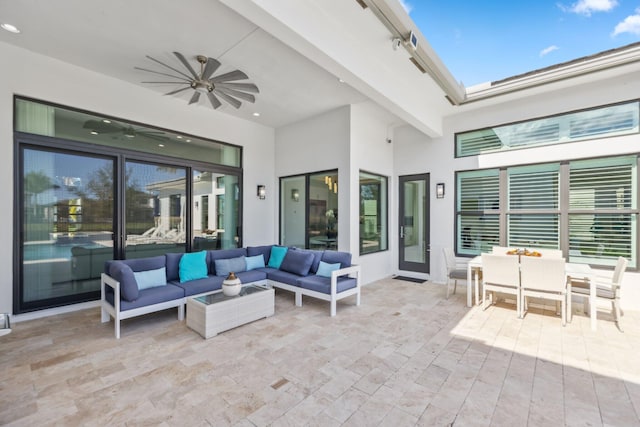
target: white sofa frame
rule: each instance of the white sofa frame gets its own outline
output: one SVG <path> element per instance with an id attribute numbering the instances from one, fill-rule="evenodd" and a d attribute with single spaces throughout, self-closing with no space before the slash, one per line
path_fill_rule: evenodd
<path id="1" fill-rule="evenodd" d="M 207 293 L 199 294 L 128 310 L 121 311 L 121 296 L 120 283 L 106 273 L 101 273 L 101 322 L 106 323 L 113 317 L 115 325 L 115 338 L 120 339 L 120 322 L 123 320 L 171 308 L 178 308 L 178 320 L 183 321 L 187 299 L 194 298 Z M 361 296 L 360 265 L 351 266 L 331 272 L 331 292 L 327 294 L 267 279 L 254 282 L 250 284 L 266 284 L 273 287 L 295 292 L 295 306 L 302 306 L 302 296 L 304 295 L 330 302 L 330 317 L 336 316 L 337 301 L 352 295 L 356 295 L 356 306 L 360 306 Z M 344 275 L 355 276 L 356 287 L 337 293 L 337 278 Z M 107 285 L 114 290 L 114 302 L 113 306 L 106 298 L 106 289 Z"/>

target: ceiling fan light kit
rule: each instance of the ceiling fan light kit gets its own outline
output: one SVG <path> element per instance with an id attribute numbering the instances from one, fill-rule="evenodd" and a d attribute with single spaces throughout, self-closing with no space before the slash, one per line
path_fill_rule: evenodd
<path id="1" fill-rule="evenodd" d="M 164 94 L 165 95 L 174 95 L 192 89 L 193 93 L 188 103 L 191 104 L 198 103 L 201 95 L 205 94 L 214 109 L 219 108 L 222 104 L 221 100 L 231 105 L 238 110 L 242 104 L 242 100 L 255 104 L 255 96 L 251 93 L 259 93 L 258 87 L 252 83 L 237 83 L 236 81 L 249 79 L 247 75 L 239 69 L 215 76 L 212 76 L 222 64 L 216 59 L 197 54 L 196 59 L 200 65 L 200 69 L 197 73 L 184 56 L 178 52 L 172 52 L 187 70 L 184 72 L 147 55 L 146 57 L 172 72 L 162 72 L 140 67 L 134 67 L 138 70 L 172 78 L 174 81 L 145 81 L 141 83 L 152 84 L 167 84 L 184 86 Z"/>

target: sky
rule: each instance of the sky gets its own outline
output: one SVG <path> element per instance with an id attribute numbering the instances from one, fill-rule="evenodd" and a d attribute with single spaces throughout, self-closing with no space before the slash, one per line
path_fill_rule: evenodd
<path id="1" fill-rule="evenodd" d="M 488 0 L 399 0 L 442 61 L 456 79 L 468 87 L 478 84 L 498 80 L 640 41 L 640 0 Z"/>

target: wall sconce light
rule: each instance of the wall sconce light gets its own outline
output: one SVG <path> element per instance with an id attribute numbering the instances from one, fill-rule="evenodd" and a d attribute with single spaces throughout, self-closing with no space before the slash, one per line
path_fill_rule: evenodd
<path id="1" fill-rule="evenodd" d="M 445 194 L 445 184 L 443 183 L 437 183 L 436 186 L 436 198 L 444 198 Z"/>
<path id="2" fill-rule="evenodd" d="M 298 202 L 299 200 L 300 194 L 298 189 L 292 189 L 291 192 L 291 197 L 293 201 Z"/>
<path id="3" fill-rule="evenodd" d="M 258 185 L 257 188 L 257 197 L 262 200 L 264 200 L 266 197 L 266 189 L 265 185 Z"/>

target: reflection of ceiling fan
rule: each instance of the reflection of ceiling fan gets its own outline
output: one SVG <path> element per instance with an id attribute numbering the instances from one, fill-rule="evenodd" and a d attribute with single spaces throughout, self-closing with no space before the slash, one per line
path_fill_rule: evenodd
<path id="1" fill-rule="evenodd" d="M 164 94 L 173 95 L 190 89 L 195 90 L 188 104 L 198 103 L 201 94 L 206 94 L 214 110 L 222 105 L 219 98 L 230 104 L 237 109 L 243 104 L 239 99 L 254 103 L 256 98 L 250 93 L 259 93 L 258 87 L 251 83 L 233 83 L 233 81 L 249 79 L 247 75 L 239 69 L 212 77 L 213 73 L 222 65 L 215 59 L 201 55 L 195 56 L 200 65 L 200 70 L 198 74 L 180 52 L 173 52 L 174 54 L 187 70 L 188 74 L 147 55 L 146 57 L 177 74 L 171 74 L 138 67 L 133 68 L 143 71 L 172 78 L 175 81 L 146 81 L 141 83 L 183 85 L 186 86 Z"/>
<path id="2" fill-rule="evenodd" d="M 139 135 L 141 136 L 159 141 L 167 141 L 169 138 L 165 136 L 165 132 L 159 131 L 152 131 L 143 129 L 136 129 L 129 125 L 121 125 L 108 120 L 88 120 L 83 124 L 83 128 L 88 129 L 94 134 L 120 134 L 128 138 L 134 138 Z"/>

